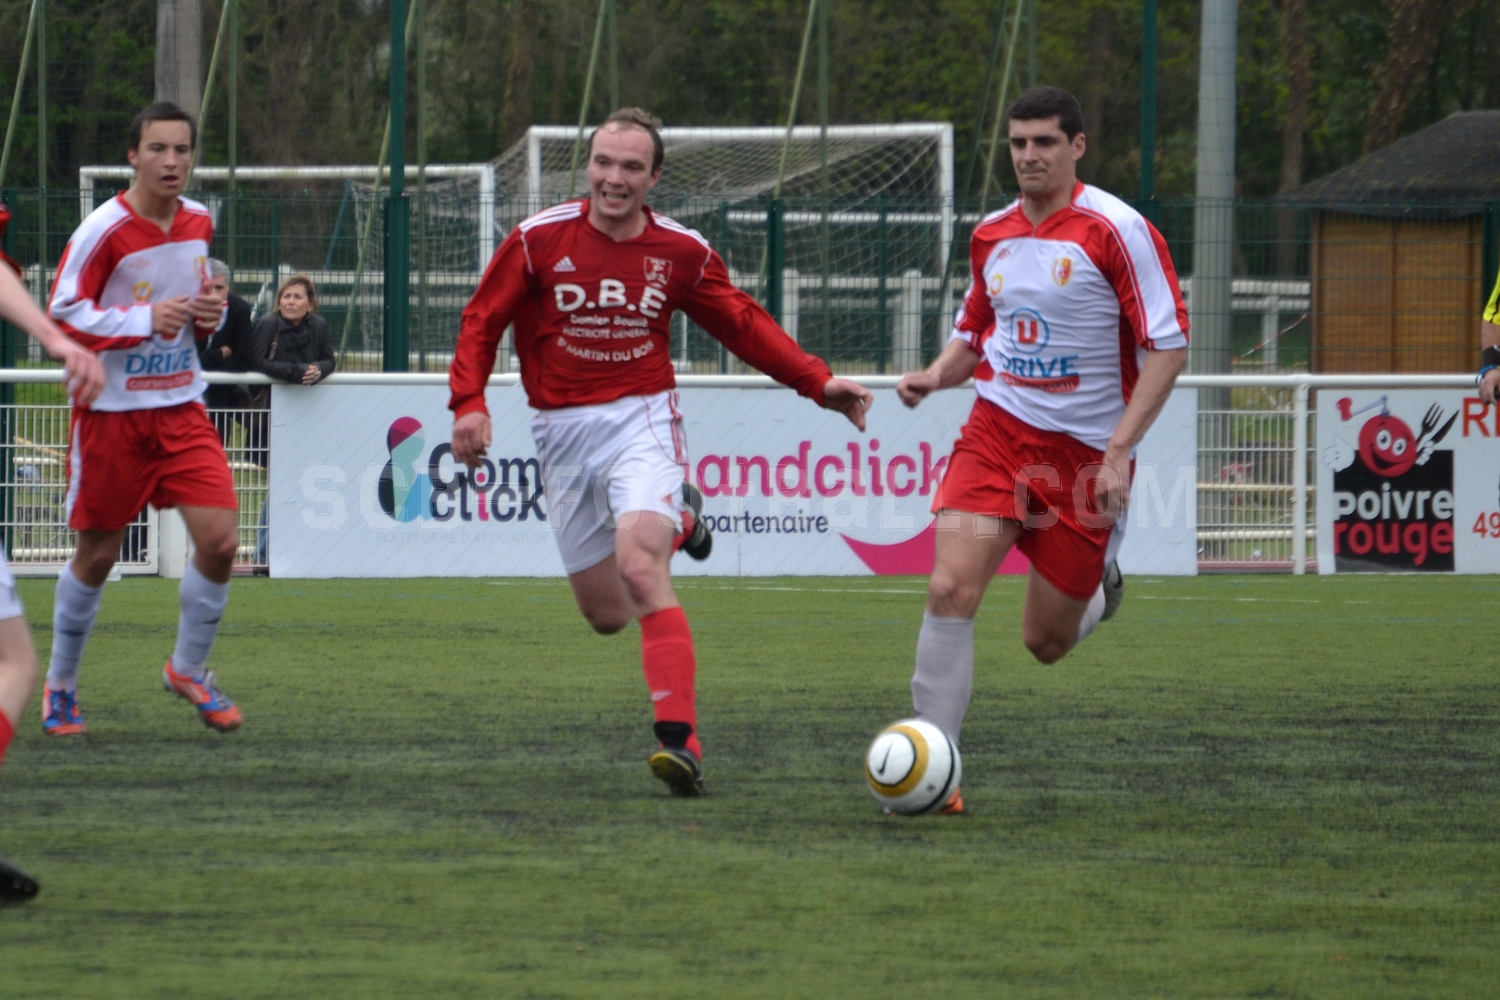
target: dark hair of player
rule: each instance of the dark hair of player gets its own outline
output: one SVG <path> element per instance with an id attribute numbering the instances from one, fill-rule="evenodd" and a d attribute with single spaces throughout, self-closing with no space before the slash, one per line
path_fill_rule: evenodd
<path id="1" fill-rule="evenodd" d="M 591 157 L 593 136 L 601 129 L 610 125 L 617 125 L 644 130 L 649 134 L 653 143 L 653 160 L 651 173 L 655 174 L 661 167 L 664 157 L 664 144 L 659 132 L 663 124 L 661 120 L 649 112 L 637 107 L 625 107 L 617 110 L 610 114 L 589 136 L 589 153 Z"/>
<path id="2" fill-rule="evenodd" d="M 188 124 L 190 131 L 190 145 L 196 149 L 197 128 L 193 117 L 173 102 L 157 102 L 140 111 L 132 121 L 128 135 L 128 149 L 138 150 L 144 127 L 149 123 L 167 121 L 182 121 Z"/>
<path id="3" fill-rule="evenodd" d="M 306 274 L 294 274 L 282 282 L 277 291 L 276 300 L 278 307 L 282 296 L 289 287 L 301 285 L 309 302 L 309 313 L 316 312 L 318 307 L 317 294 L 313 281 Z"/>
<path id="4" fill-rule="evenodd" d="M 1038 86 L 1026 90 L 1015 99 L 1007 110 L 1007 120 L 1030 121 L 1057 118 L 1061 130 L 1070 142 L 1084 130 L 1084 120 L 1081 105 L 1071 93 L 1061 88 L 1049 86 Z"/>

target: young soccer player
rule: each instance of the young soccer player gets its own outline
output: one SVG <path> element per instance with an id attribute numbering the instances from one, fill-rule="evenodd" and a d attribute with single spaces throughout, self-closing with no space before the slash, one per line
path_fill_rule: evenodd
<path id="1" fill-rule="evenodd" d="M 670 356 L 670 319 L 679 308 L 746 362 L 822 405 L 842 412 L 862 431 L 872 394 L 854 382 L 833 377 L 824 362 L 803 352 L 754 300 L 731 284 L 724 263 L 700 234 L 648 209 L 645 200 L 661 175 L 663 152 L 658 120 L 637 108 L 613 113 L 590 137 L 587 198 L 554 206 L 522 222 L 497 251 L 465 312 L 451 373 L 454 459 L 477 468 L 492 440 L 484 393 L 502 333 L 512 324 L 523 384 L 536 414 L 532 422 L 553 526 L 579 609 L 595 631 L 613 634 L 637 618 L 641 626 L 643 668 L 655 713 L 655 735 L 661 746 L 649 758 L 650 769 L 675 795 L 694 796 L 702 791 L 702 748 L 696 729 L 695 656 L 690 628 L 671 585 L 669 561 L 677 546 L 706 557 L 711 536 L 697 514 L 701 499 L 685 478 L 687 458 Z"/>
<path id="2" fill-rule="evenodd" d="M 0 318 L 17 325 L 39 342 L 48 355 L 64 364 L 68 393 L 76 405 L 89 406 L 102 390 L 106 381 L 102 365 L 92 353 L 74 343 L 58 330 L 32 301 L 16 276 L 15 264 L 0 251 Z M 37 659 L 23 615 L 23 608 L 4 558 L 0 553 L 0 766 L 37 681 Z M 0 856 L 0 905 L 25 901 L 38 893 L 38 882 Z M 9 222 L 9 212 L 0 204 L 0 234 Z"/>
<path id="3" fill-rule="evenodd" d="M 79 665 L 101 601 L 103 585 L 116 560 L 129 524 L 147 504 L 179 509 L 196 549 L 180 583 L 180 618 L 175 648 L 163 669 L 163 685 L 195 706 L 203 723 L 222 732 L 241 726 L 241 710 L 221 692 L 207 662 L 228 597 L 229 579 L 238 543 L 238 512 L 231 474 L 218 436 L 200 401 L 205 389 L 195 345 L 196 328 L 210 335 L 220 320 L 222 300 L 212 292 L 207 264 L 213 224 L 204 206 L 179 196 L 194 154 L 196 131 L 192 118 L 173 104 L 157 103 L 138 114 L 129 130 L 128 157 L 136 176 L 130 188 L 92 212 L 75 232 L 61 258 L 49 312 L 70 336 L 102 357 L 108 385 L 91 406 L 74 407 L 69 452 L 68 524 L 78 532 L 76 554 L 58 578 L 54 615 L 54 640 L 44 693 L 43 730 L 55 737 L 87 732 L 76 694 Z"/>
<path id="4" fill-rule="evenodd" d="M 1114 559 L 1122 539 L 1134 450 L 1161 410 L 1186 359 L 1188 318 L 1164 239 L 1141 215 L 1107 192 L 1078 182 L 1075 165 L 1086 149 L 1081 108 L 1072 94 L 1043 86 L 1023 93 L 1008 109 L 1010 150 L 1022 197 L 981 221 L 970 239 L 972 282 L 947 347 L 927 370 L 902 376 L 897 393 L 912 408 L 932 392 L 974 378 L 978 396 L 932 505 L 938 517 L 936 556 L 911 686 L 916 715 L 939 725 L 956 743 L 972 692 L 974 617 L 989 582 L 1013 545 L 1032 559 L 1023 617 L 1023 641 L 1039 662 L 1054 663 L 1114 612 L 1123 596 L 1123 580 Z M 963 800 L 957 789 L 942 811 L 962 812 Z"/>

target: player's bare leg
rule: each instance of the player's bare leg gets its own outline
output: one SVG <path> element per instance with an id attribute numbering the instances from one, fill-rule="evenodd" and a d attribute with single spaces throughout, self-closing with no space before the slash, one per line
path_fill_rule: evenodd
<path id="1" fill-rule="evenodd" d="M 101 603 L 104 584 L 117 559 L 127 528 L 112 531 L 83 530 L 78 532 L 74 557 L 59 575 L 55 591 L 53 622 L 53 641 L 42 706 L 43 728 L 48 735 L 65 736 L 87 733 L 87 726 L 77 702 L 77 688 L 79 667 Z"/>
<path id="2" fill-rule="evenodd" d="M 917 644 L 916 665 L 911 685 L 916 715 L 935 723 L 957 742 L 972 691 L 974 619 L 988 585 L 1004 557 L 1021 536 L 1021 526 L 1013 521 L 946 509 L 938 513 L 934 570 L 930 579 L 926 611 Z"/>
<path id="3" fill-rule="evenodd" d="M 0 761 L 1 763 L 37 681 L 37 665 L 35 652 L 24 617 L 18 616 L 0 620 Z M 35 896 L 39 888 L 35 880 L 0 857 L 0 905 L 25 901 Z"/>
<path id="4" fill-rule="evenodd" d="M 196 550 L 184 573 L 179 590 L 180 616 L 175 648 L 163 671 L 164 687 L 193 704 L 205 725 L 223 732 L 239 728 L 243 716 L 237 706 L 219 690 L 216 678 L 207 663 L 222 615 L 227 605 L 230 578 L 238 545 L 238 511 L 233 509 L 185 506 L 179 509 Z"/>
<path id="5" fill-rule="evenodd" d="M 663 746 L 650 757 L 651 770 L 677 795 L 696 795 L 702 792 L 701 767 L 702 752 L 696 729 L 695 681 L 696 665 L 691 632 L 671 584 L 670 569 L 676 526 L 666 517 L 650 510 L 620 514 L 615 531 L 615 554 L 595 566 L 570 577 L 579 608 L 598 632 L 616 632 L 634 616 L 641 622 L 643 669 L 652 698 L 657 739 Z"/>
<path id="6" fill-rule="evenodd" d="M 612 554 L 588 569 L 568 576 L 579 609 L 594 630 L 602 634 L 612 634 L 621 630 L 637 617 L 637 610 L 619 570 L 616 555 Z"/>
<path id="7" fill-rule="evenodd" d="M 1100 622 L 1105 607 L 1102 590 L 1089 600 L 1079 600 L 1065 594 L 1033 568 L 1029 576 L 1023 619 L 1023 641 L 1038 661 L 1049 665 L 1062 658 Z"/>
<path id="8" fill-rule="evenodd" d="M 35 689 L 38 674 L 35 650 L 23 616 L 0 620 L 0 712 L 13 724 L 18 722 Z M 4 743 L 0 741 L 0 760 L 3 760 Z"/>

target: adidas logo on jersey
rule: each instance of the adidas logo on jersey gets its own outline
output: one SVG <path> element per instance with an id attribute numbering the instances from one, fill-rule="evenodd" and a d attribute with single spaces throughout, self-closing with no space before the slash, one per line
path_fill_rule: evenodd
<path id="1" fill-rule="evenodd" d="M 577 270 L 576 266 L 574 265 L 569 256 L 565 256 L 552 267 L 553 272 L 573 272 Z"/>

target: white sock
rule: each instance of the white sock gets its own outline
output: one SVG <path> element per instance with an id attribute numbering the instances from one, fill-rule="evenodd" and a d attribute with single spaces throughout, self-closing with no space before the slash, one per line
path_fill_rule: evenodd
<path id="1" fill-rule="evenodd" d="M 76 691 L 79 665 L 101 604 L 103 587 L 88 587 L 76 578 L 68 563 L 59 575 L 56 587 L 53 623 L 53 638 L 47 682 L 52 689 Z"/>
<path id="2" fill-rule="evenodd" d="M 917 716 L 936 724 L 956 743 L 972 692 L 974 656 L 974 619 L 949 618 L 925 613 L 916 649 L 916 665 L 911 684 L 913 703 Z"/>
<path id="3" fill-rule="evenodd" d="M 1102 583 L 1089 601 L 1079 625 L 1078 637 L 1076 641 L 1080 643 L 1095 629 L 1102 619 L 1105 608 L 1105 595 Z"/>
<path id="4" fill-rule="evenodd" d="M 209 581 L 190 560 L 184 572 L 179 589 L 180 615 L 176 645 L 172 657 L 173 669 L 179 674 L 198 680 L 202 679 L 219 624 L 227 604 L 230 584 Z"/>

